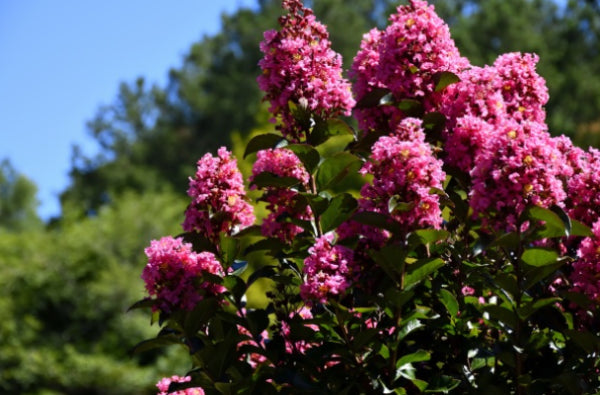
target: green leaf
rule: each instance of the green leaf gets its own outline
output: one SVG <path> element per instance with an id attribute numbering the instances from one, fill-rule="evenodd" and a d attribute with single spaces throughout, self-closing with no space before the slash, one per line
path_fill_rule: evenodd
<path id="1" fill-rule="evenodd" d="M 239 251 L 240 247 L 240 243 L 238 239 L 230 236 L 223 232 L 219 235 L 220 239 L 219 242 L 221 254 L 220 254 L 224 264 L 228 267 L 233 263 Z"/>
<path id="2" fill-rule="evenodd" d="M 280 240 L 276 238 L 266 238 L 268 239 L 263 239 L 256 242 L 248 246 L 244 251 L 244 256 L 252 252 L 258 251 L 269 250 L 274 252 L 276 251 L 280 251 L 285 248 L 286 248 L 286 244 Z"/>
<path id="3" fill-rule="evenodd" d="M 319 190 L 324 190 L 331 187 L 340 181 L 350 173 L 356 173 L 362 165 L 362 161 L 357 157 L 347 152 L 340 152 L 324 160 L 319 167 L 316 178 L 317 183 Z"/>
<path id="4" fill-rule="evenodd" d="M 440 289 L 439 296 L 442 303 L 446 308 L 450 315 L 450 316 L 454 317 L 458 314 L 459 306 L 457 299 L 452 293 L 445 289 Z"/>
<path id="5" fill-rule="evenodd" d="M 532 286 L 545 279 L 549 276 L 556 272 L 562 266 L 569 260 L 567 259 L 558 259 L 556 262 L 548 265 L 538 267 L 532 266 L 525 268 L 524 283 L 524 288 L 527 289 L 531 288 Z"/>
<path id="6" fill-rule="evenodd" d="M 536 206 L 528 208 L 525 213 L 526 219 L 532 220 L 533 224 L 532 225 L 538 228 L 535 233 L 536 239 L 547 238 L 561 237 L 567 235 L 567 229 L 566 225 L 558 214 L 551 210 Z M 543 222 L 543 225 L 539 224 L 539 220 Z"/>
<path id="7" fill-rule="evenodd" d="M 589 227 L 581 222 L 574 219 L 571 219 L 572 228 L 571 229 L 571 235 L 574 236 L 578 236 L 589 237 L 593 236 L 593 233 Z"/>
<path id="8" fill-rule="evenodd" d="M 588 353 L 594 352 L 598 352 L 600 349 L 600 338 L 586 330 L 578 330 L 570 329 L 565 331 L 565 333 L 569 338 L 571 340 L 585 351 Z"/>
<path id="9" fill-rule="evenodd" d="M 280 135 L 269 133 L 265 133 L 256 136 L 251 139 L 248 143 L 245 150 L 243 157 L 244 158 L 251 154 L 264 149 L 274 148 L 276 146 L 283 140 L 285 139 Z"/>
<path id="10" fill-rule="evenodd" d="M 402 229 L 397 222 L 390 217 L 386 215 L 378 213 L 372 212 L 357 212 L 352 216 L 352 220 L 353 220 L 362 224 L 369 225 L 377 228 L 384 229 L 388 230 L 394 233 L 398 233 L 402 232 Z"/>
<path id="11" fill-rule="evenodd" d="M 340 119 L 334 118 L 326 121 L 321 120 L 317 121 L 311 133 L 308 137 L 308 143 L 314 146 L 317 146 L 327 141 L 331 137 L 345 134 L 354 136 L 355 132 L 347 123 Z"/>
<path id="12" fill-rule="evenodd" d="M 440 258 L 425 258 L 417 261 L 411 264 L 406 266 L 406 273 L 404 279 L 404 287 L 407 288 L 417 284 L 422 281 L 440 268 L 445 265 L 445 261 Z"/>
<path id="13" fill-rule="evenodd" d="M 173 334 L 165 335 L 159 336 L 155 338 L 142 341 L 137 344 L 129 351 L 130 355 L 136 355 L 142 352 L 175 344 L 181 344 L 180 338 Z"/>
<path id="14" fill-rule="evenodd" d="M 405 322 L 403 322 L 403 324 L 398 334 L 398 341 L 400 341 L 414 331 L 420 328 L 425 327 L 418 319 L 412 319 Z"/>
<path id="15" fill-rule="evenodd" d="M 375 88 L 370 92 L 368 93 L 360 99 L 357 103 L 355 107 L 356 109 L 369 108 L 377 106 L 380 102 L 383 97 L 390 93 L 389 89 L 383 88 Z"/>
<path id="16" fill-rule="evenodd" d="M 398 195 L 393 195 L 388 201 L 388 211 L 390 214 L 397 213 L 407 212 L 411 210 L 415 207 L 415 203 L 413 202 L 404 202 L 399 200 L 398 201 L 399 197 Z"/>
<path id="17" fill-rule="evenodd" d="M 446 122 L 446 117 L 442 114 L 438 112 L 429 112 L 423 116 L 423 128 L 429 132 L 427 136 L 432 135 L 436 137 L 442 132 L 445 126 Z"/>
<path id="18" fill-rule="evenodd" d="M 146 308 L 151 308 L 155 305 L 156 301 L 156 300 L 148 298 L 146 298 L 136 302 L 127 309 L 127 313 L 128 312 L 135 309 Z"/>
<path id="19" fill-rule="evenodd" d="M 294 177 L 280 177 L 272 173 L 268 172 L 263 172 L 257 175 L 256 175 L 250 185 L 254 185 L 259 188 L 273 187 L 286 188 L 294 186 L 300 184 L 301 181 Z"/>
<path id="20" fill-rule="evenodd" d="M 408 116 L 419 117 L 423 117 L 423 106 L 421 102 L 417 100 L 413 99 L 404 99 L 397 103 L 397 108 L 399 108 L 404 114 Z"/>
<path id="21" fill-rule="evenodd" d="M 187 337 L 191 337 L 196 334 L 199 329 L 208 323 L 211 318 L 215 315 L 217 310 L 219 307 L 219 302 L 214 298 L 205 298 L 197 303 L 193 310 L 185 314 L 183 321 L 183 330 Z"/>
<path id="22" fill-rule="evenodd" d="M 429 229 L 420 229 L 413 231 L 409 237 L 412 242 L 417 242 L 424 245 L 434 243 L 448 239 L 450 237 L 450 233 L 445 230 Z"/>
<path id="23" fill-rule="evenodd" d="M 248 277 L 247 281 L 247 285 L 248 287 L 257 280 L 261 278 L 273 278 L 276 274 L 277 273 L 275 269 L 278 267 L 274 266 L 263 266 L 255 271 Z"/>
<path id="24" fill-rule="evenodd" d="M 342 223 L 349 219 L 356 210 L 358 204 L 355 198 L 353 198 L 349 193 L 343 193 L 333 198 L 330 203 L 328 208 L 324 211 L 320 218 L 320 221 L 323 233 L 329 232 L 337 227 Z"/>
<path id="25" fill-rule="evenodd" d="M 309 174 L 312 174 L 314 170 L 318 165 L 320 160 L 320 156 L 317 150 L 316 150 L 311 146 L 307 144 L 292 144 L 287 146 L 284 148 L 290 149 L 300 160 Z"/>
<path id="26" fill-rule="evenodd" d="M 237 276 L 233 275 L 229 275 L 224 277 L 224 285 L 237 301 L 241 300 L 247 288 L 246 284 L 243 279 Z"/>
<path id="27" fill-rule="evenodd" d="M 528 265 L 535 267 L 540 267 L 550 265 L 556 263 L 558 256 L 557 252 L 553 250 L 549 249 L 541 248 L 531 248 L 524 251 L 520 259 Z"/>
<path id="28" fill-rule="evenodd" d="M 328 208 L 331 197 L 327 197 L 328 194 L 322 193 L 318 195 L 315 195 L 311 193 L 302 192 L 298 194 L 305 198 L 312 211 L 315 216 L 319 216 Z"/>
<path id="29" fill-rule="evenodd" d="M 554 304 L 561 301 L 562 299 L 558 297 L 553 297 L 549 298 L 546 298 L 528 302 L 524 303 L 517 311 L 519 317 L 523 320 L 525 320 L 540 309 L 549 305 Z"/>
<path id="30" fill-rule="evenodd" d="M 460 385 L 461 381 L 452 377 L 445 375 L 441 375 L 435 377 L 429 381 L 429 385 L 427 387 L 424 392 L 429 393 L 441 392 L 445 394 L 449 393 L 451 391 Z"/>
<path id="31" fill-rule="evenodd" d="M 455 83 L 459 82 L 460 78 L 455 74 L 451 72 L 447 71 L 443 71 L 434 74 L 433 78 L 435 83 L 435 92 L 440 92 L 448 86 Z"/>
<path id="32" fill-rule="evenodd" d="M 511 310 L 503 306 L 487 304 L 482 309 L 489 314 L 491 320 L 496 322 L 501 323 L 515 329 L 517 326 L 518 321 L 515 313 Z"/>
<path id="33" fill-rule="evenodd" d="M 397 368 L 401 368 L 402 366 L 416 362 L 428 361 L 431 357 L 429 352 L 421 349 L 414 353 L 402 356 L 397 362 L 396 365 Z"/>
<path id="34" fill-rule="evenodd" d="M 388 275 L 392 279 L 398 282 L 400 281 L 400 276 L 404 269 L 406 252 L 401 246 L 393 244 L 385 246 L 378 251 L 374 250 L 370 251 L 371 256 L 377 265 L 381 267 Z"/>

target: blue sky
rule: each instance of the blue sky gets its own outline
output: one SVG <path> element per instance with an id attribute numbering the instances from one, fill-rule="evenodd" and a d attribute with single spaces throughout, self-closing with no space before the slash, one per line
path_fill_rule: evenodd
<path id="1" fill-rule="evenodd" d="M 116 96 L 119 83 L 143 76 L 150 83 L 165 84 L 169 68 L 178 67 L 191 43 L 220 30 L 220 16 L 223 12 L 230 13 L 241 7 L 254 7 L 255 0 L 151 0 L 113 0 L 91 1 L 63 0 L 0 0 L 0 159 L 8 158 L 16 169 L 38 185 L 39 213 L 45 219 L 60 214 L 58 194 L 67 187 L 72 145 L 79 144 L 87 154 L 95 152 L 95 145 L 87 134 L 85 123 L 91 119 L 100 105 L 111 103 Z"/>

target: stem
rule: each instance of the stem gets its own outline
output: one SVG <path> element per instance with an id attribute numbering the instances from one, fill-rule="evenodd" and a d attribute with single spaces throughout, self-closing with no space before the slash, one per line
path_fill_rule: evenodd
<path id="1" fill-rule="evenodd" d="M 316 225 L 317 237 L 321 237 L 323 234 L 322 227 L 320 223 L 320 216 L 319 216 L 314 213 L 313 212 L 315 224 Z M 310 179 L 311 185 L 310 184 L 311 192 L 312 194 L 317 195 L 318 193 L 315 176 L 311 175 Z"/>

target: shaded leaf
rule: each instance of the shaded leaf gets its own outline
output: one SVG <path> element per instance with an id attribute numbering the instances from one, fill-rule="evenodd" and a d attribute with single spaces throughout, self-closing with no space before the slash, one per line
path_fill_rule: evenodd
<path id="1" fill-rule="evenodd" d="M 459 306 L 457 299 L 452 293 L 445 289 L 441 289 L 439 293 L 440 299 L 442 303 L 446 308 L 450 315 L 450 316 L 454 317 L 458 314 Z"/>
<path id="2" fill-rule="evenodd" d="M 317 150 L 316 150 L 311 146 L 307 144 L 292 144 L 284 147 L 291 150 L 300 160 L 309 174 L 313 174 L 312 173 L 319 163 L 320 159 L 320 156 Z"/>
<path id="3" fill-rule="evenodd" d="M 269 133 L 265 133 L 256 136 L 251 139 L 248 143 L 245 150 L 243 157 L 244 158 L 253 153 L 266 149 L 273 148 L 279 144 L 284 138 L 280 135 Z"/>
<path id="4" fill-rule="evenodd" d="M 433 78 L 435 83 L 435 92 L 440 92 L 448 86 L 455 83 L 460 81 L 460 78 L 455 74 L 451 72 L 447 71 L 443 71 L 434 74 Z"/>
<path id="5" fill-rule="evenodd" d="M 340 152 L 324 160 L 319 167 L 316 179 L 319 190 L 324 190 L 329 188 L 351 173 L 356 173 L 362 165 L 361 159 L 347 152 Z"/>
<path id="6" fill-rule="evenodd" d="M 269 172 L 262 172 L 254 177 L 250 185 L 254 185 L 259 188 L 273 187 L 286 188 L 294 186 L 300 184 L 301 181 L 294 177 L 281 177 Z"/>
<path id="7" fill-rule="evenodd" d="M 404 279 L 404 287 L 408 288 L 422 281 L 441 267 L 446 263 L 440 258 L 427 258 L 415 262 L 411 264 L 406 266 L 406 273 Z"/>
<path id="8" fill-rule="evenodd" d="M 358 205 L 357 200 L 347 193 L 343 193 L 333 198 L 330 203 L 328 208 L 323 213 L 320 218 L 320 221 L 323 233 L 329 232 L 329 231 L 334 229 L 342 223 L 349 219 L 355 211 Z"/>

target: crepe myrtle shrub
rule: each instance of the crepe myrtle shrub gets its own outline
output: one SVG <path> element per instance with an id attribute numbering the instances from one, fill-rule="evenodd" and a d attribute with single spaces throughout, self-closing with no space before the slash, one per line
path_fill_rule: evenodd
<path id="1" fill-rule="evenodd" d="M 277 127 L 248 141 L 244 157 L 257 158 L 246 186 L 233 156 L 225 147 L 200 159 L 188 192 L 191 200 L 183 222 L 184 233 L 152 242 L 146 250 L 148 263 L 142 274 L 149 296 L 132 307 L 150 309 L 158 334 L 134 347 L 134 353 L 169 345 L 182 345 L 191 358 L 190 370 L 158 381 L 160 393 L 319 393 L 329 394 L 390 393 L 581 394 L 599 390 L 600 190 L 597 150 L 574 147 L 567 137 L 551 137 L 544 122 L 548 88 L 536 71 L 537 55 L 516 53 L 502 54 L 494 64 L 478 68 L 459 55 L 446 25 L 425 1 L 414 0 L 397 8 L 386 29 L 367 32 L 350 72 L 354 85 L 342 75 L 340 56 L 331 49 L 327 30 L 299 0 L 284 0 L 280 29 L 266 32 L 260 47 L 264 54 L 258 79 Z M 257 221 L 246 188 L 257 189 L 268 213 Z M 265 304 L 251 301 L 255 292 L 264 292 Z M 349 114 L 356 116 L 358 128 L 350 127 Z"/>

